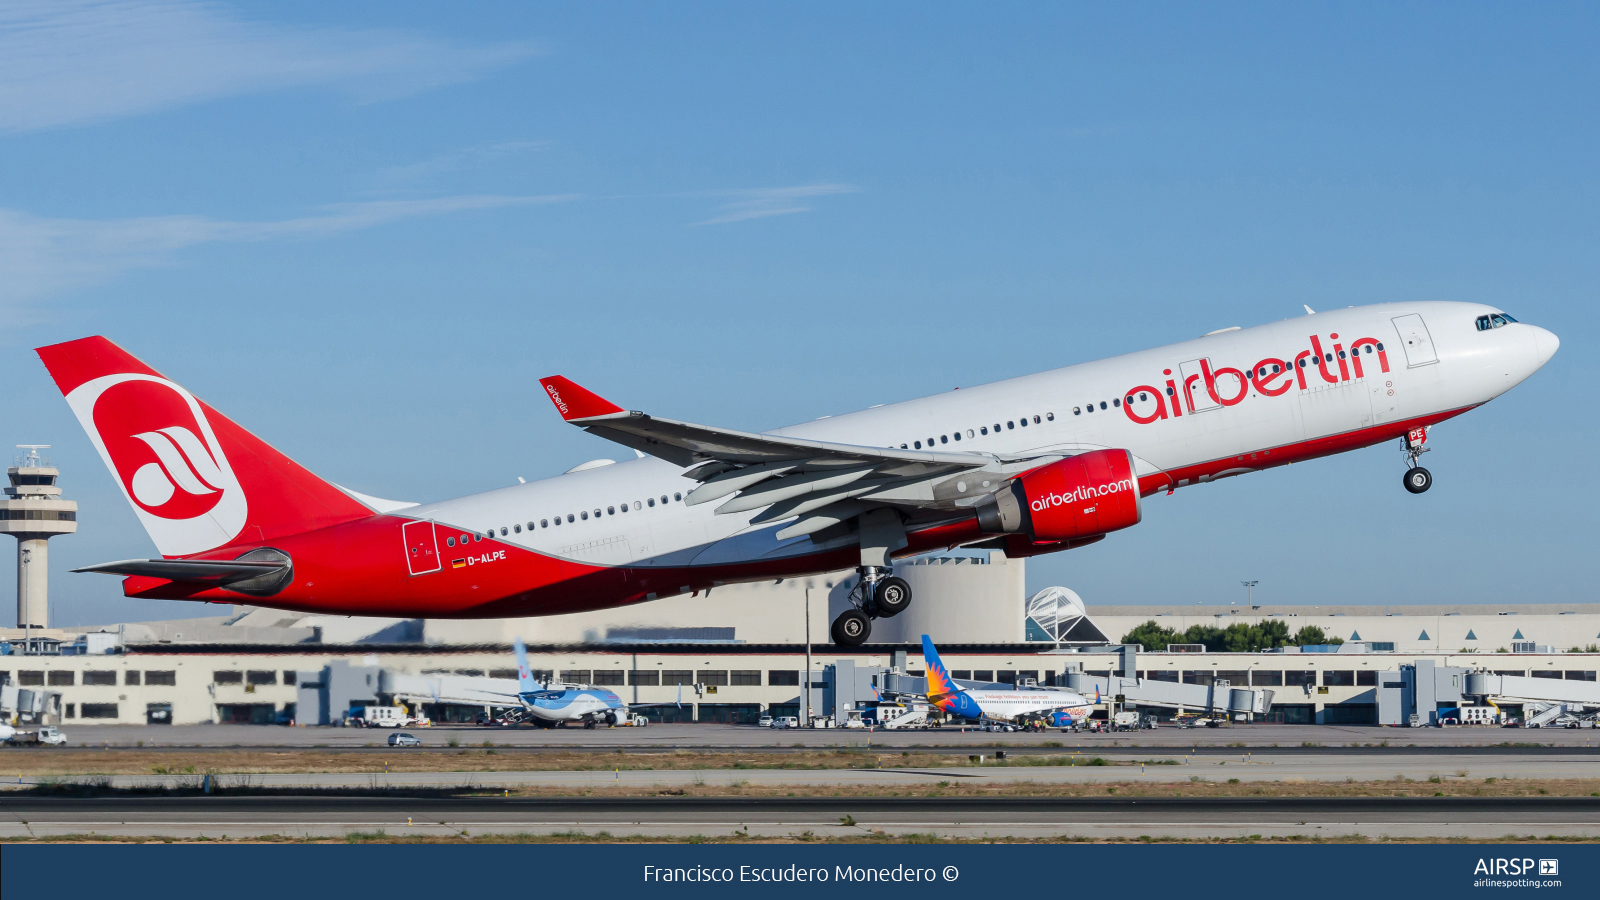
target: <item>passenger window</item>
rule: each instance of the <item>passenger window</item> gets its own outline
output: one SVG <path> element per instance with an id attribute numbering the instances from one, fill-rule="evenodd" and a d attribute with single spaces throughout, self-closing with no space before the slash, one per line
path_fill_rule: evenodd
<path id="1" fill-rule="evenodd" d="M 1332 353 L 1325 353 L 1324 356 L 1324 362 L 1332 362 L 1333 358 Z"/>
<path id="2" fill-rule="evenodd" d="M 460 534 L 459 539 L 460 543 L 464 545 L 469 542 L 470 536 L 466 534 Z"/>
<path id="3" fill-rule="evenodd" d="M 1274 364 L 1272 367 L 1273 374 L 1279 374 L 1282 370 L 1280 365 Z M 1370 353 L 1370 347 L 1369 350 Z"/>
<path id="4" fill-rule="evenodd" d="M 1091 402 L 1086 405 L 1086 410 L 1091 413 L 1093 412 L 1095 408 L 1093 402 Z"/>
<path id="5" fill-rule="evenodd" d="M 1113 406 L 1120 407 L 1121 403 L 1120 398 L 1114 398 L 1112 402 Z"/>
<path id="6" fill-rule="evenodd" d="M 642 508 L 639 501 L 633 501 L 633 507 L 636 511 Z"/>
<path id="7" fill-rule="evenodd" d="M 1013 421 L 1007 421 L 1006 426 L 1008 430 L 1014 430 L 1015 426 Z"/>
<path id="8" fill-rule="evenodd" d="M 520 534 L 522 531 L 522 527 L 519 523 L 513 526 L 513 531 Z"/>
<path id="9" fill-rule="evenodd" d="M 575 520 L 573 514 L 566 514 L 566 521 L 569 523 L 573 523 Z"/>
<path id="10" fill-rule="evenodd" d="M 920 440 L 914 442 L 916 449 L 922 449 L 922 443 Z"/>
<path id="11" fill-rule="evenodd" d="M 998 433 L 1001 429 L 1000 423 L 996 423 L 993 427 L 993 432 Z"/>
<path id="12" fill-rule="evenodd" d="M 985 426 L 980 428 L 980 433 L 984 435 L 988 435 L 988 428 L 989 427 Z"/>
<path id="13" fill-rule="evenodd" d="M 969 439 L 974 437 L 976 435 L 972 429 L 967 429 L 966 435 Z"/>
<path id="14" fill-rule="evenodd" d="M 500 532 L 501 536 L 508 536 L 508 529 L 505 527 L 501 527 Z"/>
<path id="15" fill-rule="evenodd" d="M 535 526 L 534 522 L 530 520 L 527 524 L 527 529 L 530 533 L 535 530 Z"/>
<path id="16" fill-rule="evenodd" d="M 1019 421 L 1021 427 L 1025 427 L 1028 425 L 1028 421 L 1026 417 L 1022 417 Z"/>
<path id="17" fill-rule="evenodd" d="M 1338 354 L 1340 359 L 1346 359 L 1346 352 L 1341 350 Z"/>
<path id="18" fill-rule="evenodd" d="M 1300 368 L 1306 368 L 1306 360 L 1302 358 L 1297 363 Z"/>
<path id="19" fill-rule="evenodd" d="M 540 528 L 548 528 L 548 524 L 549 524 L 547 519 L 540 519 Z M 559 517 L 557 521 L 559 525 Z"/>
<path id="20" fill-rule="evenodd" d="M 1074 407 L 1073 412 L 1074 415 L 1081 415 L 1081 407 Z"/>
<path id="21" fill-rule="evenodd" d="M 668 502 L 668 499 L 666 495 L 662 495 L 660 498 L 661 503 L 665 506 Z"/>
<path id="22" fill-rule="evenodd" d="M 656 504 L 656 500 L 652 497 L 647 500 L 648 506 L 653 508 Z"/>
<path id="23" fill-rule="evenodd" d="M 1035 424 L 1041 424 L 1041 417 L 1038 415 L 1033 415 L 1032 419 Z"/>
<path id="24" fill-rule="evenodd" d="M 898 447 L 901 449 L 907 449 L 908 445 L 903 443 Z"/>
<path id="25" fill-rule="evenodd" d="M 452 536 L 447 538 L 447 547 L 455 547 L 456 539 Z"/>
<path id="26" fill-rule="evenodd" d="M 673 495 L 673 499 L 676 503 L 676 501 L 681 501 L 682 497 L 681 492 L 675 492 Z"/>
<path id="27" fill-rule="evenodd" d="M 948 443 L 948 437 L 941 434 L 940 439 L 940 443 Z"/>
<path id="28" fill-rule="evenodd" d="M 1166 393 L 1169 397 L 1175 395 L 1175 390 L 1171 387 L 1166 388 Z"/>
<path id="29" fill-rule="evenodd" d="M 607 514 L 611 515 L 615 515 L 615 507 L 607 507 Z M 597 508 L 596 513 L 598 517 L 599 511 Z"/>
<path id="30" fill-rule="evenodd" d="M 1054 416 L 1053 412 L 1046 413 L 1046 421 L 1054 421 Z"/>
<path id="31" fill-rule="evenodd" d="M 586 520 L 589 518 L 589 513 L 586 511 L 582 511 L 580 514 L 581 519 Z"/>

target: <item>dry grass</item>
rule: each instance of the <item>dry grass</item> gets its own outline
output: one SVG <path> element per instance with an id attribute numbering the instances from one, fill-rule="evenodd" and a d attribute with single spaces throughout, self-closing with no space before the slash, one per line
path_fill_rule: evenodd
<path id="1" fill-rule="evenodd" d="M 397 748 L 389 753 L 345 753 L 308 749 L 279 750 L 165 751 L 30 750 L 0 753 L 0 776 L 251 774 L 562 771 L 737 769 L 803 770 L 892 767 L 945 768 L 970 765 L 967 753 L 887 752 L 871 753 L 848 749 L 767 753 L 703 752 L 687 750 L 645 750 L 622 752 L 504 752 L 504 748 L 478 746 L 446 750 Z M 1091 754 L 1064 752 L 1061 756 L 1016 758 L 1000 764 L 1024 765 L 1130 765 L 1135 763 L 1100 760 Z"/>

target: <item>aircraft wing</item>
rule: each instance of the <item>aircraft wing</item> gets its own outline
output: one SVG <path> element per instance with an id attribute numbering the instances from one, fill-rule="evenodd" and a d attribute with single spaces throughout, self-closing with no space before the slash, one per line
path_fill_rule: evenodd
<path id="1" fill-rule="evenodd" d="M 684 498 L 689 505 L 726 499 L 716 510 L 722 514 L 766 509 L 752 520 L 758 523 L 797 517 L 799 521 L 777 533 L 780 539 L 811 533 L 853 517 L 871 507 L 884 505 L 953 509 L 959 492 L 952 487 L 958 476 L 978 470 L 994 471 L 998 485 L 1011 473 L 1039 464 L 1008 461 L 986 453 L 922 451 L 837 443 L 711 427 L 657 417 L 619 407 L 563 377 L 553 376 L 540 381 L 564 420 L 598 436 L 689 469 L 684 476 L 702 483 Z"/>

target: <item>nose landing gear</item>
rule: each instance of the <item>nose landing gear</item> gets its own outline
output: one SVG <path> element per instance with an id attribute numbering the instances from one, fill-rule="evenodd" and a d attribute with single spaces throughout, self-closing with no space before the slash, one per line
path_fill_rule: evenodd
<path id="1" fill-rule="evenodd" d="M 1406 471 L 1404 478 L 1404 485 L 1406 490 L 1414 494 L 1419 494 L 1427 491 L 1431 486 L 1433 479 L 1428 469 L 1418 466 L 1413 466 Z"/>
<path id="2" fill-rule="evenodd" d="M 1403 483 L 1406 490 L 1414 494 L 1424 493 L 1431 487 L 1433 480 L 1430 471 L 1418 465 L 1419 457 L 1430 449 L 1426 446 L 1427 438 L 1427 427 L 1413 428 L 1402 440 L 1401 450 L 1407 455 L 1408 468 L 1404 476 Z"/>

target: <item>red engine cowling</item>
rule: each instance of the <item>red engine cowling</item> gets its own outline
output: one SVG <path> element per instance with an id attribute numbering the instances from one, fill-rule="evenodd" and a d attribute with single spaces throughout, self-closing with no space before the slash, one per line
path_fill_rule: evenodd
<path id="1" fill-rule="evenodd" d="M 981 531 L 993 534 L 1023 534 L 1036 543 L 1074 542 L 1129 527 L 1141 521 L 1140 493 L 1130 452 L 1118 449 L 1086 452 L 1027 472 L 976 509 Z"/>

